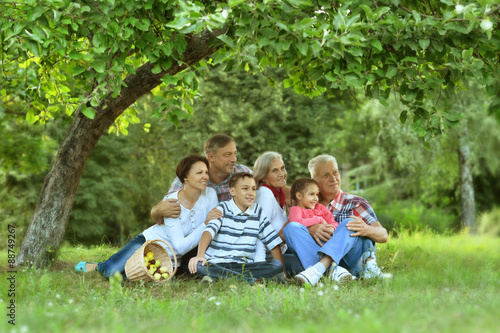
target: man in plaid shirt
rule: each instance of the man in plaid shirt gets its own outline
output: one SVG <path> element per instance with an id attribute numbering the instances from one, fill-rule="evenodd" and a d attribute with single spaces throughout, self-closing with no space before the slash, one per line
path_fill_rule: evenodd
<path id="1" fill-rule="evenodd" d="M 210 164 L 209 173 L 209 180 L 206 186 L 214 188 L 218 196 L 219 202 L 231 199 L 228 182 L 229 178 L 235 173 L 240 172 L 252 172 L 249 168 L 243 165 L 236 164 L 237 158 L 237 152 L 235 140 L 230 136 L 219 134 L 215 134 L 206 141 L 204 148 L 205 154 Z M 163 224 L 163 217 L 172 218 L 177 218 L 181 212 L 181 207 L 177 200 L 173 199 L 165 199 L 152 208 L 151 212 L 151 216 L 157 224 Z M 180 180 L 176 176 L 168 192 L 165 197 L 170 193 L 178 191 L 182 189 L 183 185 Z M 220 212 L 218 209 L 214 211 Z"/>
<path id="2" fill-rule="evenodd" d="M 381 272 L 376 263 L 375 250 L 375 242 L 384 243 L 388 240 L 388 232 L 379 222 L 370 204 L 363 198 L 345 193 L 341 189 L 341 180 L 337 163 L 334 157 L 329 155 L 320 155 L 310 161 L 308 167 L 312 177 L 317 183 L 320 190 L 320 203 L 327 207 L 332 213 L 334 218 L 339 224 L 336 230 L 329 224 L 317 224 L 308 228 L 292 220 L 284 229 L 285 242 L 297 254 L 305 270 L 294 277 L 300 282 L 313 285 L 319 282 L 324 273 L 329 269 L 328 276 L 331 280 L 340 283 L 350 281 L 356 277 L 365 278 L 385 278 L 391 276 Z"/>

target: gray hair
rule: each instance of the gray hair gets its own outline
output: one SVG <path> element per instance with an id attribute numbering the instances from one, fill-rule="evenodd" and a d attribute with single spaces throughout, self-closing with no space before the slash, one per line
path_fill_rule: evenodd
<path id="1" fill-rule="evenodd" d="M 322 155 L 319 155 L 311 159 L 308 164 L 308 169 L 312 178 L 313 178 L 317 175 L 315 175 L 317 166 L 320 164 L 328 162 L 333 162 L 337 169 L 338 169 L 338 165 L 336 160 L 333 156 L 326 154 Z"/>
<path id="2" fill-rule="evenodd" d="M 272 164 L 278 158 L 282 160 L 282 155 L 276 152 L 272 151 L 268 151 L 259 156 L 256 160 L 254 164 L 253 171 L 254 178 L 256 182 L 257 188 L 258 188 L 263 184 L 263 180 L 269 172 Z"/>

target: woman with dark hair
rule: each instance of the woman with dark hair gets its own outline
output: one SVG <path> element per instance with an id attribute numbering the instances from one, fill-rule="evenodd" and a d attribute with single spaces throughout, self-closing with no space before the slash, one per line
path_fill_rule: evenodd
<path id="1" fill-rule="evenodd" d="M 160 225 L 156 224 L 147 229 L 130 241 L 127 245 L 104 262 L 94 263 L 82 261 L 75 266 L 76 271 L 83 272 L 99 271 L 104 277 L 108 278 L 118 272 L 125 276 L 125 265 L 128 259 L 148 240 L 161 239 L 170 244 L 174 250 L 181 267 L 181 271 L 187 271 L 188 258 L 181 259 L 187 253 L 196 248 L 207 223 L 216 216 L 211 211 L 218 203 L 216 192 L 211 188 L 207 188 L 209 164 L 207 158 L 197 155 L 189 155 L 180 161 L 176 170 L 176 174 L 184 186 L 181 190 L 168 194 L 164 199 L 177 199 L 181 207 L 181 215 L 176 218 L 164 218 L 164 224 Z M 168 247 L 161 243 L 168 252 L 172 259 L 173 255 Z M 185 262 L 186 270 L 182 269 Z"/>

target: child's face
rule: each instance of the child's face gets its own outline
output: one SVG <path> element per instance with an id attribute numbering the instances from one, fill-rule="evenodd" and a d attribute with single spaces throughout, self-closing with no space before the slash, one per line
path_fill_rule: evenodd
<path id="1" fill-rule="evenodd" d="M 315 184 L 309 184 L 302 192 L 298 192 L 296 196 L 297 196 L 297 200 L 298 206 L 303 207 L 301 208 L 314 209 L 319 200 L 319 187 Z"/>
<path id="2" fill-rule="evenodd" d="M 230 188 L 230 193 L 233 198 L 235 203 L 242 212 L 246 211 L 246 209 L 252 206 L 254 202 L 256 194 L 256 184 L 254 179 L 249 177 L 245 177 L 239 179 L 235 185 L 235 186 Z"/>

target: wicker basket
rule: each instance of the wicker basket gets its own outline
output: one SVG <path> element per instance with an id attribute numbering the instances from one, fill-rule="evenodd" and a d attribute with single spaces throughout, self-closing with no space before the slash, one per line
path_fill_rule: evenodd
<path id="1" fill-rule="evenodd" d="M 158 283 L 163 283 L 171 279 L 175 274 L 177 270 L 177 259 L 174 251 L 168 243 L 162 240 L 159 239 L 155 240 L 151 240 L 147 241 L 130 257 L 125 266 L 125 273 L 129 281 L 138 281 L 142 280 L 155 282 Z M 162 266 L 167 268 L 169 276 L 167 279 L 161 280 L 156 280 L 147 268 L 144 259 L 146 253 L 153 252 L 154 254 L 154 258 L 160 260 Z M 170 255 L 166 250 L 159 242 L 161 242 L 168 246 L 173 255 L 175 263 L 173 267 Z"/>

